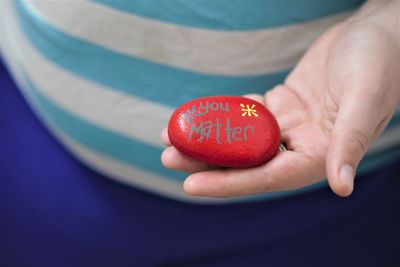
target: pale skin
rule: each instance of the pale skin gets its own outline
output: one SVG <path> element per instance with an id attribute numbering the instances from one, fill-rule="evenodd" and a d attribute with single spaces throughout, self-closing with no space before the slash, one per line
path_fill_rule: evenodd
<path id="1" fill-rule="evenodd" d="M 261 166 L 245 169 L 222 169 L 189 158 L 177 151 L 171 144 L 166 129 L 162 133 L 162 140 L 167 146 L 161 157 L 165 167 L 191 173 L 184 182 L 184 191 L 190 195 L 213 197 L 230 197 L 277 191 L 282 191 L 300 188 L 327 179 L 332 190 L 339 196 L 349 196 L 353 191 L 355 174 L 359 163 L 375 140 L 384 130 L 399 104 L 400 96 L 400 0 L 370 0 L 348 19 L 332 27 L 311 45 L 301 60 L 283 83 L 270 90 L 264 95 L 247 95 L 265 105 L 276 117 L 281 129 L 282 141 L 286 143 L 289 151 L 281 152 L 272 160 Z"/>

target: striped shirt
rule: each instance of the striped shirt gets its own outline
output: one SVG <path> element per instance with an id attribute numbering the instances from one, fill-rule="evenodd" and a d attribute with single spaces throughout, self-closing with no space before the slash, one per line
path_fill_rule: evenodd
<path id="1" fill-rule="evenodd" d="M 184 194 L 181 184 L 186 175 L 175 171 L 165 169 L 160 162 L 160 156 L 163 146 L 159 137 L 161 129 L 165 127 L 175 107 L 193 98 L 212 95 L 239 95 L 249 93 L 262 93 L 282 81 L 314 39 L 331 26 L 344 19 L 362 4 L 361 0 L 326 1 L 312 0 L 145 0 L 125 1 L 121 0 L 41 1 L 8 1 L 0 1 L 0 42 L 2 54 L 18 85 L 32 108 L 55 137 L 74 155 L 93 169 L 123 183 L 168 197 L 186 201 L 232 201 L 189 197 Z M 400 154 L 400 116 L 398 111 L 380 139 L 373 145 L 360 167 L 360 172 L 365 172 Z M 253 197 L 237 198 L 233 201 L 242 200 L 278 197 L 315 188 L 311 186 L 306 189 L 283 193 L 271 193 Z"/>

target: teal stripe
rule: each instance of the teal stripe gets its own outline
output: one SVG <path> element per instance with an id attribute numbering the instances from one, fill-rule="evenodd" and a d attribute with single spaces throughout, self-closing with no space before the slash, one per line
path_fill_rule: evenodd
<path id="1" fill-rule="evenodd" d="M 372 170 L 384 164 L 394 160 L 398 158 L 400 155 L 400 143 L 398 143 L 389 148 L 379 152 L 370 154 L 365 157 L 361 162 L 358 169 L 358 173 L 362 174 Z"/>
<path id="2" fill-rule="evenodd" d="M 75 141 L 81 145 L 99 153 L 123 162 L 134 167 L 138 167 L 147 171 L 155 173 L 178 182 L 182 182 L 186 176 L 182 173 L 165 169 L 161 164 L 159 160 L 161 152 L 160 149 L 123 136 L 93 124 L 81 118 L 79 118 L 65 111 L 47 99 L 29 78 L 25 76 L 33 102 L 40 108 L 42 115 L 53 125 Z M 361 163 L 359 168 L 358 173 L 365 173 L 391 160 L 393 160 L 400 155 L 400 144 L 381 153 L 377 153 L 366 157 Z M 300 189 L 283 192 L 275 192 L 236 198 L 235 201 L 254 201 L 272 199 L 285 197 L 314 190 L 327 186 L 326 180 Z"/>
<path id="3" fill-rule="evenodd" d="M 265 93 L 266 90 L 283 81 L 288 72 L 286 71 L 278 73 L 255 76 L 232 77 L 202 74 L 175 68 L 151 62 L 138 58 L 130 57 L 70 36 L 55 29 L 27 10 L 23 1 L 16 1 L 17 13 L 23 29 L 31 42 L 46 58 L 63 68 L 75 74 L 131 95 L 157 102 L 174 107 L 195 98 L 210 95 L 239 95 L 249 93 Z"/>
<path id="4" fill-rule="evenodd" d="M 29 86 L 29 92 L 32 97 L 34 102 L 38 105 L 44 117 L 53 125 L 79 144 L 96 152 L 117 160 L 134 167 L 139 167 L 147 171 L 155 173 L 179 182 L 183 181 L 186 175 L 180 172 L 169 170 L 163 167 L 160 161 L 161 149 L 121 135 L 101 127 L 95 125 L 90 122 L 65 111 L 47 99 L 33 83 L 26 77 L 27 82 Z"/>
<path id="5" fill-rule="evenodd" d="M 331 0 L 327 1 L 315 0 L 188 0 L 133 0 L 129 1 L 125 0 L 95 0 L 95 2 L 132 14 L 176 24 L 194 27 L 228 31 L 235 30 L 255 30 L 281 26 L 305 22 L 342 12 L 354 9 L 360 6 L 365 0 L 343 0 L 337 1 Z"/>
<path id="6" fill-rule="evenodd" d="M 118 83 L 118 79 L 126 79 L 135 74 L 130 72 L 124 73 L 126 76 L 115 76 L 106 72 L 120 67 L 123 72 L 125 62 L 112 61 L 115 57 L 122 56 L 115 53 L 75 39 L 57 31 L 36 18 L 30 16 L 19 2 L 17 5 L 22 23 L 30 39 L 39 49 L 44 54 L 50 59 L 56 62 L 60 60 L 62 66 L 73 72 L 107 85 L 108 79 L 117 85 L 117 89 L 134 95 L 140 93 L 140 89 L 131 89 L 128 84 Z M 50 122 L 80 144 L 93 150 L 121 161 L 181 182 L 186 175 L 166 169 L 159 163 L 161 149 L 150 146 L 100 127 L 66 112 L 52 103 L 43 96 L 32 83 L 31 90 L 35 100 L 43 110 Z M 169 86 L 162 86 L 162 81 L 159 89 L 153 90 L 159 98 L 159 102 L 165 103 L 169 105 L 175 105 L 192 98 L 186 91 L 172 90 L 171 99 L 165 100 L 169 96 L 164 93 Z M 232 78 L 198 74 L 171 68 L 167 68 L 169 76 L 192 75 L 193 80 L 214 79 L 228 80 L 233 83 L 241 80 L 248 89 L 248 77 Z M 396 150 L 376 155 L 372 158 L 368 157 L 360 167 L 362 172 L 375 167 L 393 158 L 400 153 Z M 132 62 L 141 66 L 150 66 L 154 68 L 165 68 L 164 66 L 143 61 L 143 65 L 140 65 L 142 61 L 138 59 L 130 59 L 124 56 L 124 60 L 132 60 Z M 106 57 L 104 64 L 111 62 L 111 67 L 102 66 L 91 69 L 93 65 L 97 65 L 96 58 Z M 262 77 L 251 77 L 257 80 L 263 93 L 268 86 L 264 87 L 262 79 L 271 79 L 271 75 Z M 392 121 L 391 125 L 400 121 L 400 117 L 395 117 Z M 144 94 L 146 98 L 155 100 L 154 96 Z M 183 99 L 177 100 L 179 94 L 186 94 Z M 80 50 L 82 43 L 87 46 Z M 283 79 L 285 74 L 280 75 L 279 79 Z M 277 193 L 276 195 L 286 195 L 286 193 Z M 132 67 L 128 64 L 126 68 L 127 70 Z M 218 91 L 214 94 L 225 94 Z M 142 80 L 139 85 L 146 84 Z M 90 64 L 93 59 L 96 64 Z M 95 75 L 97 70 L 101 75 Z M 226 81 L 223 85 L 230 85 Z M 204 85 L 207 89 L 211 85 Z M 248 91 L 255 91 L 251 87 Z M 152 86 L 151 81 L 146 81 Z M 213 87 L 210 91 L 217 90 Z M 168 80 L 164 83 L 169 85 Z M 104 80 L 102 76 L 108 77 Z M 57 51 L 61 47 L 61 51 Z M 137 75 L 138 80 L 140 75 Z"/>
<path id="7" fill-rule="evenodd" d="M 394 128 L 399 127 L 400 125 L 400 115 L 396 115 L 392 117 L 385 131 L 387 131 L 387 132 Z"/>
<path id="8" fill-rule="evenodd" d="M 400 144 L 396 145 L 391 148 L 381 152 L 366 156 L 361 162 L 357 170 L 357 175 L 365 175 L 369 172 L 374 170 L 385 164 L 392 162 L 399 158 L 400 154 Z M 299 189 L 289 191 L 279 192 L 266 193 L 247 198 L 243 198 L 240 200 L 247 201 L 253 201 L 288 197 L 298 194 L 302 194 L 313 191 L 329 187 L 327 180 L 322 181 Z"/>
<path id="9" fill-rule="evenodd" d="M 75 142 L 97 153 L 105 155 L 118 161 L 120 161 L 133 167 L 138 167 L 152 173 L 162 175 L 162 178 L 166 178 L 180 183 L 183 182 L 187 175 L 183 173 L 166 169 L 161 165 L 160 160 L 161 151 L 160 149 L 123 136 L 95 125 L 84 119 L 77 117 L 70 113 L 65 111 L 47 99 L 25 73 L 25 79 L 29 87 L 27 88 L 32 102 L 39 107 L 42 116 L 53 126 L 60 130 Z M 284 197 L 313 190 L 320 187 L 322 183 L 318 183 L 301 189 L 283 192 L 275 192 L 234 198 L 232 202 L 251 201 L 257 201 Z"/>

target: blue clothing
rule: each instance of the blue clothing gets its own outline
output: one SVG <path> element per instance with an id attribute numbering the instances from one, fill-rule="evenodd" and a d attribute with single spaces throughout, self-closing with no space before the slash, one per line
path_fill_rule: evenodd
<path id="1" fill-rule="evenodd" d="M 167 0 L 137 1 L 109 0 L 85 1 L 2 1 L 0 12 L 1 48 L 8 67 L 27 101 L 42 122 L 68 151 L 88 166 L 108 177 L 128 185 L 171 198 L 188 202 L 220 202 L 216 199 L 188 197 L 183 191 L 181 184 L 186 174 L 164 168 L 159 158 L 164 147 L 158 135 L 176 107 L 193 98 L 211 95 L 239 95 L 249 93 L 264 93 L 275 85 L 282 82 L 291 68 L 296 64 L 309 45 L 323 32 L 336 23 L 343 20 L 365 1 L 359 0 L 328 1 L 323 4 L 317 0 Z M 400 154 L 400 110 L 398 110 L 382 136 L 372 148 L 358 170 L 361 174 L 393 159 Z M 282 193 L 269 193 L 254 197 L 231 198 L 227 201 L 237 201 L 280 198 L 299 191 Z"/>
<path id="2" fill-rule="evenodd" d="M 337 197 L 326 187 L 311 192 L 274 200 L 224 205 L 195 205 L 172 200 L 117 183 L 90 169 L 70 155 L 43 126 L 30 109 L 4 68 L 0 67 L 0 266 L 5 267 L 104 267 L 127 267 L 180 266 L 232 267 L 265 266 L 276 267 L 299 266 L 350 267 L 400 266 L 399 248 L 400 226 L 400 193 L 400 157 L 395 158 L 368 174 L 356 177 L 357 189 L 351 197 L 344 199 Z"/>
<path id="3" fill-rule="evenodd" d="M 362 0 L 327 1 L 309 0 L 179 0 L 11 1 L 0 1 L 0 49 L 12 78 L 1 64 L 0 71 L 0 266 L 8 267 L 173 266 L 202 267 L 279 266 L 400 266 L 398 254 L 400 186 L 400 112 L 396 113 L 384 134 L 361 165 L 361 171 L 356 180 L 356 190 L 351 197 L 344 199 L 336 197 L 327 186 L 313 187 L 307 192 L 262 195 L 249 203 L 236 198 L 231 203 L 215 205 L 216 200 L 189 198 L 182 192 L 181 183 L 185 175 L 163 168 L 159 159 L 163 146 L 158 136 L 174 108 L 192 98 L 208 95 L 262 93 L 283 80 L 315 38 L 331 26 L 345 18 L 362 4 Z"/>

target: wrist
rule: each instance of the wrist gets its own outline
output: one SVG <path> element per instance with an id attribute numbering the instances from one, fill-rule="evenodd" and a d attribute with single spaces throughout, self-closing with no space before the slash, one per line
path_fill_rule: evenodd
<path id="1" fill-rule="evenodd" d="M 352 16 L 346 21 L 348 25 L 362 25 L 374 28 L 391 39 L 394 44 L 400 53 L 400 0 L 369 0 Z"/>
<path id="2" fill-rule="evenodd" d="M 400 40 L 400 0 L 393 0 L 388 2 L 388 3 L 384 5 L 370 18 L 372 22 L 377 24 L 390 34 L 394 38 L 399 46 Z"/>

